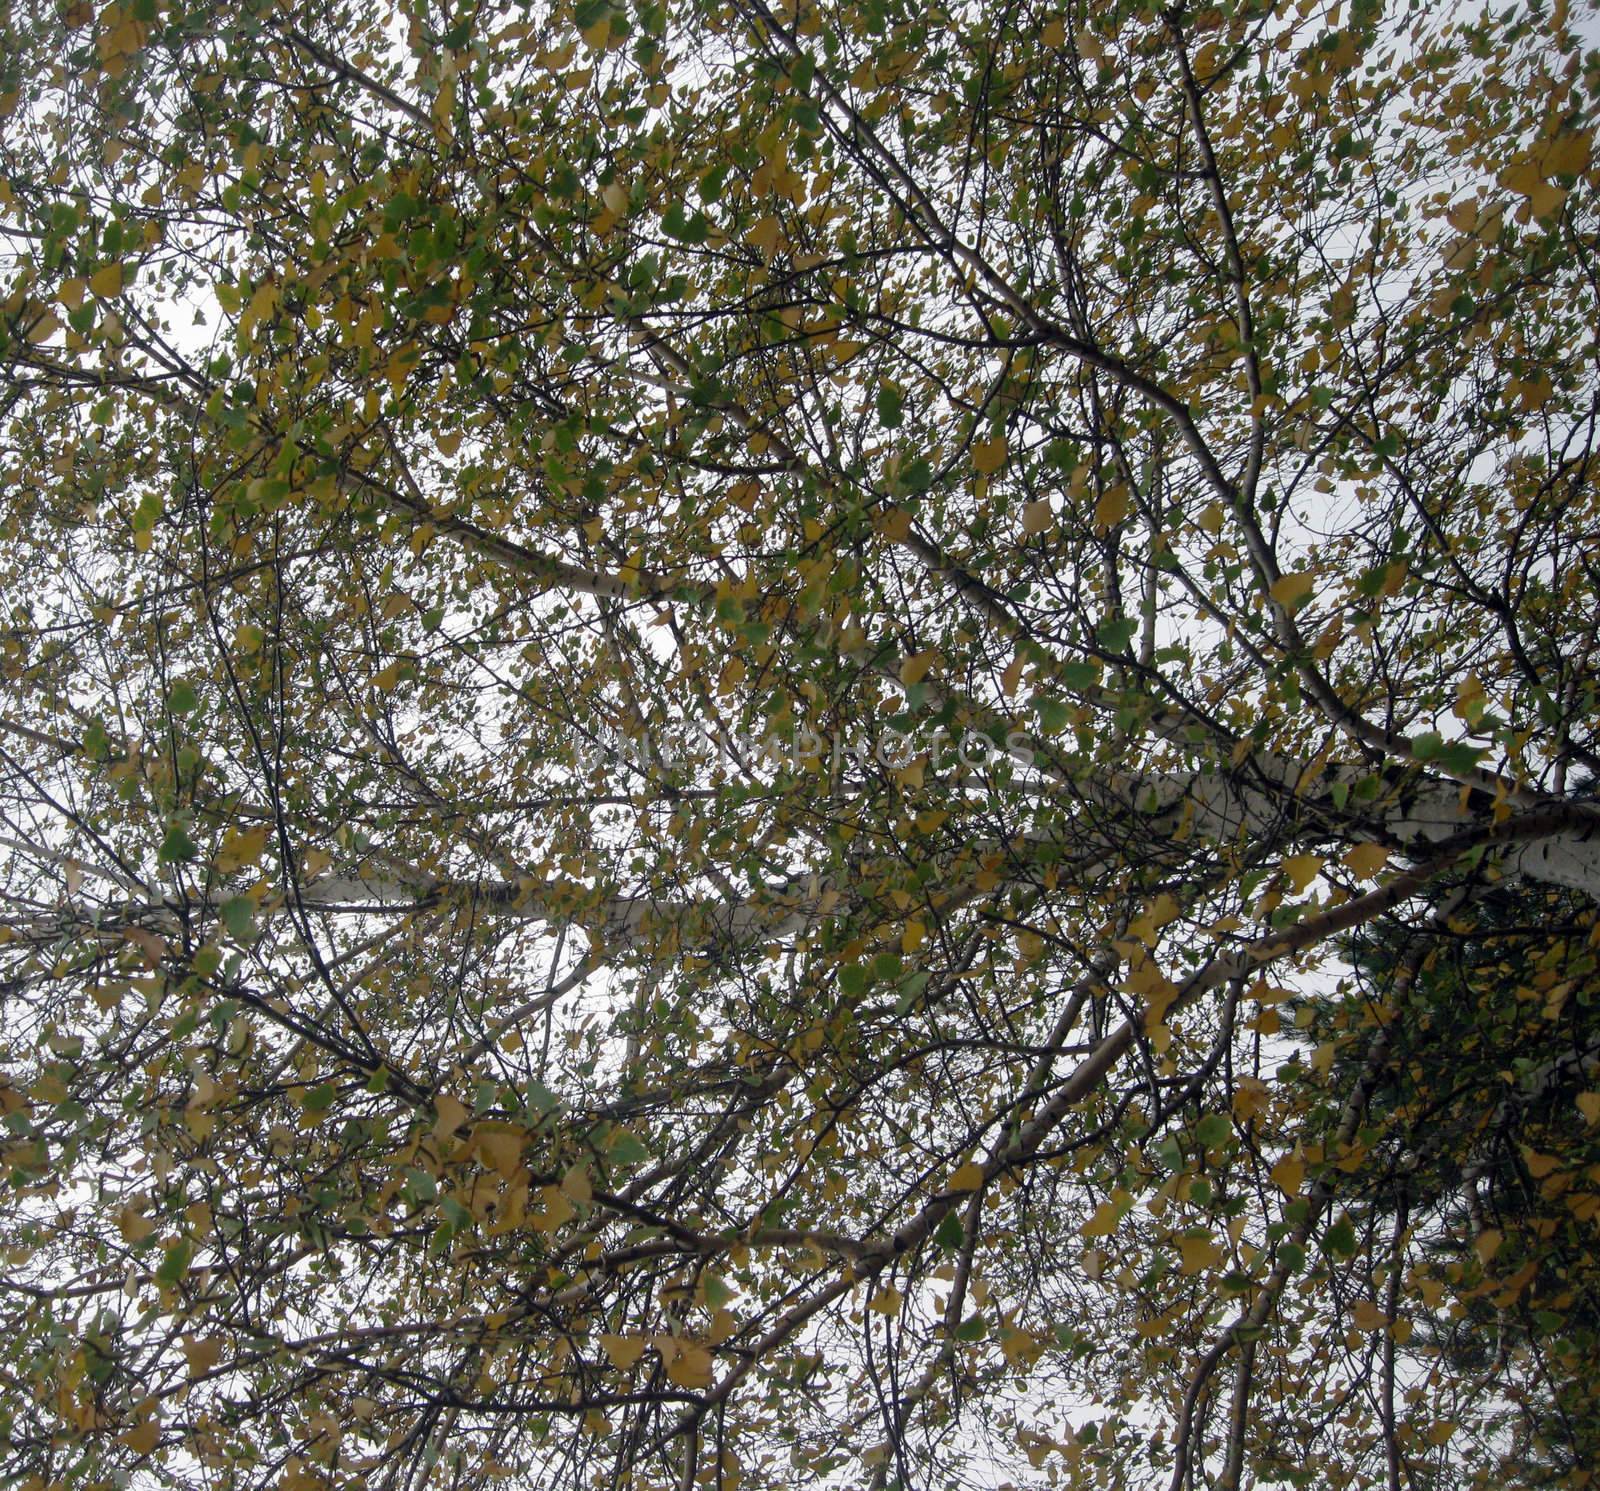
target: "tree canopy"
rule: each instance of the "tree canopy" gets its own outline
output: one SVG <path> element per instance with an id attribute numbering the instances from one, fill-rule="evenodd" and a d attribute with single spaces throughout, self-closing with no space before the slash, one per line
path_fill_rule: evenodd
<path id="1" fill-rule="evenodd" d="M 1594 12 L 1584 6 L 1055 0 L 949 6 L 893 0 L 242 0 L 12 0 L 0 87 L 0 1488 L 537 1488 L 1591 1486 L 1600 1433 L 1600 806 L 1600 608 Z"/>

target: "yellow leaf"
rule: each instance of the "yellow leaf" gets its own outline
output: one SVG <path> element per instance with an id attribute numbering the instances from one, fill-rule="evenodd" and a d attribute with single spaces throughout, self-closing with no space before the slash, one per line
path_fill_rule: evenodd
<path id="1" fill-rule="evenodd" d="M 1063 19 L 1058 17 L 1052 20 L 1045 25 L 1040 35 L 1041 42 L 1045 47 L 1054 48 L 1060 48 L 1064 46 L 1066 41 L 1066 29 Z"/>
<path id="2" fill-rule="evenodd" d="M 873 1296 L 870 1307 L 876 1312 L 891 1318 L 898 1314 L 903 1298 L 902 1292 L 893 1286 L 880 1290 Z"/>
<path id="3" fill-rule="evenodd" d="M 1389 859 L 1389 851 L 1379 844 L 1370 841 L 1355 845 L 1344 854 L 1343 862 L 1359 879 L 1373 879 L 1385 866 Z"/>
<path id="4" fill-rule="evenodd" d="M 1562 1162 L 1558 1157 L 1539 1153 L 1523 1145 L 1522 1151 L 1530 1174 L 1536 1179 L 1542 1179 L 1558 1168 Z"/>
<path id="5" fill-rule="evenodd" d="M 703 1389 L 709 1386 L 712 1380 L 713 1362 L 710 1352 L 702 1347 L 688 1346 L 683 1349 L 667 1367 L 666 1374 L 669 1380 L 678 1386 L 693 1390 Z"/>
<path id="6" fill-rule="evenodd" d="M 1543 217 L 1558 209 L 1565 198 L 1565 191 L 1546 180 L 1538 165 L 1532 160 L 1525 158 L 1504 169 L 1500 176 L 1500 183 L 1508 189 L 1527 198 L 1534 214 Z"/>
<path id="7" fill-rule="evenodd" d="M 899 670 L 899 678 L 902 684 L 908 687 L 915 686 L 925 678 L 932 666 L 936 655 L 933 650 L 925 650 L 904 659 Z"/>
<path id="8" fill-rule="evenodd" d="M 72 277 L 63 281 L 58 291 L 58 299 L 70 310 L 75 311 L 81 307 L 84 301 L 87 289 L 87 281 L 80 277 Z"/>
<path id="9" fill-rule="evenodd" d="M 1587 1123 L 1592 1126 L 1600 1122 L 1600 1091 L 1590 1091 L 1579 1094 L 1576 1099 L 1577 1104 Z"/>
<path id="10" fill-rule="evenodd" d="M 545 1186 L 540 1190 L 541 1210 L 529 1217 L 529 1224 L 540 1233 L 549 1233 L 557 1230 L 576 1215 L 575 1208 L 558 1186 Z"/>
<path id="11" fill-rule="evenodd" d="M 1588 162 L 1593 140 L 1593 130 L 1563 133 L 1539 148 L 1539 163 L 1546 176 L 1575 175 L 1582 171 Z"/>
<path id="12" fill-rule="evenodd" d="M 1112 1198 L 1102 1203 L 1080 1230 L 1083 1237 L 1108 1236 L 1115 1232 L 1117 1225 L 1125 1211 L 1122 1199 L 1132 1200 L 1127 1192 L 1119 1189 L 1113 1192 Z"/>
<path id="13" fill-rule="evenodd" d="M 266 825 L 244 830 L 232 830 L 226 835 L 216 858 L 216 866 L 220 871 L 231 872 L 257 863 L 265 852 L 270 831 Z"/>
<path id="14" fill-rule="evenodd" d="M 1197 1236 L 1178 1237 L 1177 1242 L 1181 1258 L 1181 1272 L 1186 1275 L 1192 1275 L 1216 1263 L 1222 1257 L 1222 1249 L 1208 1233 Z"/>
<path id="15" fill-rule="evenodd" d="M 88 282 L 89 288 L 94 295 L 100 298 L 110 298 L 120 293 L 124 283 L 124 272 L 122 263 L 114 263 L 102 267 L 90 276 Z"/>
<path id="16" fill-rule="evenodd" d="M 956 1169 L 949 1178 L 946 1189 L 951 1192 L 968 1192 L 977 1190 L 984 1182 L 984 1171 L 981 1165 L 973 1161 L 968 1161 Z"/>
<path id="17" fill-rule="evenodd" d="M 731 693 L 745 677 L 746 670 L 744 662 L 738 657 L 731 657 L 720 672 L 717 684 L 717 691 L 721 696 Z"/>
<path id="18" fill-rule="evenodd" d="M 603 1334 L 599 1339 L 601 1345 L 614 1367 L 621 1371 L 630 1371 L 648 1347 L 646 1342 L 613 1334 Z"/>
<path id="19" fill-rule="evenodd" d="M 434 1100 L 434 1106 L 437 1117 L 433 1132 L 435 1139 L 446 1140 L 451 1138 L 468 1116 L 468 1109 L 454 1097 L 447 1093 L 439 1093 Z"/>
<path id="20" fill-rule="evenodd" d="M 138 1455 L 147 1455 L 155 1449 L 160 1437 L 160 1423 L 153 1417 L 145 1419 L 135 1427 L 120 1436 L 120 1441 Z"/>
<path id="21" fill-rule="evenodd" d="M 1130 507 L 1128 487 L 1124 484 L 1119 483 L 1110 487 L 1101 495 L 1094 510 L 1093 521 L 1098 530 L 1105 531 L 1119 523 L 1127 516 Z"/>
<path id="22" fill-rule="evenodd" d="M 1167 892 L 1159 894 L 1142 915 L 1130 923 L 1128 930 L 1130 937 L 1137 938 L 1148 948 L 1153 950 L 1158 940 L 1160 930 L 1179 917 L 1180 908 L 1175 898 Z"/>
<path id="23" fill-rule="evenodd" d="M 1481 1262 L 1487 1265 L 1499 1251 L 1504 1239 L 1502 1230 L 1496 1228 L 1485 1228 L 1474 1241 L 1474 1247 Z"/>
<path id="24" fill-rule="evenodd" d="M 1295 894 L 1303 894 L 1321 870 L 1324 864 L 1323 858 L 1316 855 L 1293 855 L 1285 858 L 1282 863 L 1282 869 L 1289 879 Z"/>
<path id="25" fill-rule="evenodd" d="M 989 440 L 978 442 L 973 446 L 972 455 L 974 465 L 980 474 L 991 475 L 1005 465 L 1008 454 L 1008 446 L 1005 437 L 1001 435 Z"/>
<path id="26" fill-rule="evenodd" d="M 510 1126 L 497 1123 L 480 1123 L 473 1129 L 473 1143 L 487 1164 L 506 1182 L 513 1180 L 521 1167 L 523 1140 L 522 1134 Z"/>
<path id="27" fill-rule="evenodd" d="M 1045 1339 L 1031 1332 L 1007 1323 L 1001 1325 L 1000 1342 L 1002 1353 L 1008 1364 L 1015 1366 L 1028 1366 L 1038 1359 L 1048 1343 Z"/>
<path id="28" fill-rule="evenodd" d="M 1458 1426 L 1454 1421 L 1437 1421 L 1431 1428 L 1428 1436 L 1432 1444 L 1436 1446 L 1443 1446 L 1454 1434 Z"/>
<path id="29" fill-rule="evenodd" d="M 901 941 L 902 951 L 908 954 L 913 953 L 927 941 L 927 933 L 926 928 L 922 922 L 914 919 L 907 923 L 902 933 Z"/>
<path id="30" fill-rule="evenodd" d="M 156 1229 L 155 1224 L 131 1205 L 125 1207 L 118 1213 L 117 1220 L 118 1228 L 124 1240 L 130 1244 L 135 1244 L 150 1236 Z"/>
<path id="31" fill-rule="evenodd" d="M 1202 529 L 1213 536 L 1220 534 L 1224 524 L 1226 513 L 1221 503 L 1213 500 L 1199 515 L 1197 520 Z"/>
<path id="32" fill-rule="evenodd" d="M 1274 1183 L 1291 1199 L 1298 1198 L 1303 1183 L 1305 1172 L 1304 1161 L 1294 1156 L 1290 1155 L 1282 1158 L 1271 1168 L 1270 1175 Z"/>
<path id="33" fill-rule="evenodd" d="M 1230 1106 L 1233 1112 L 1241 1122 L 1246 1122 L 1260 1113 L 1266 1104 L 1269 1092 L 1268 1084 L 1257 1078 L 1241 1075 L 1235 1078 L 1235 1089 Z"/>
<path id="34" fill-rule="evenodd" d="M 217 1365 L 222 1356 L 222 1341 L 217 1338 L 200 1339 L 190 1335 L 183 1340 L 183 1349 L 187 1360 L 188 1374 L 192 1380 L 200 1378 Z"/>
<path id="35" fill-rule="evenodd" d="M 1541 373 L 1532 378 L 1513 381 L 1511 388 L 1518 396 L 1521 407 L 1530 411 L 1536 411 L 1544 406 L 1552 396 L 1553 387 L 1548 377 Z"/>
<path id="36" fill-rule="evenodd" d="M 782 235 L 781 225 L 776 216 L 768 215 L 759 220 L 749 231 L 746 236 L 746 241 L 761 251 L 764 257 L 770 260 L 775 252 Z"/>
<path id="37" fill-rule="evenodd" d="M 67 1101 L 69 1094 L 68 1089 L 60 1077 L 53 1073 L 47 1072 L 35 1081 L 30 1089 L 30 1095 L 37 1100 L 51 1105 Z"/>
<path id="38" fill-rule="evenodd" d="M 1053 516 L 1051 505 L 1047 498 L 1027 503 L 1023 508 L 1022 521 L 1022 529 L 1025 535 L 1036 535 L 1047 531 L 1052 526 Z"/>
<path id="39" fill-rule="evenodd" d="M 593 1191 L 587 1168 L 581 1164 L 575 1164 L 566 1171 L 561 1183 L 561 1190 L 572 1200 L 587 1204 L 593 1200 Z"/>
<path id="40" fill-rule="evenodd" d="M 252 326 L 271 317 L 275 310 L 279 301 L 281 287 L 277 281 L 267 280 L 257 286 L 241 317 L 242 322 Z"/>
<path id="41" fill-rule="evenodd" d="M 153 969 L 158 968 L 167 951 L 166 943 L 158 936 L 147 929 L 134 927 L 123 929 L 123 937 L 139 947 L 148 966 Z"/>
<path id="42" fill-rule="evenodd" d="M 1355 1302 L 1352 1312 L 1352 1320 L 1358 1330 L 1369 1332 L 1379 1329 L 1388 1323 L 1388 1317 L 1373 1301 L 1363 1298 Z"/>
<path id="43" fill-rule="evenodd" d="M 1315 586 L 1315 576 L 1308 571 L 1283 576 L 1270 587 L 1270 593 L 1273 600 L 1291 612 L 1310 598 Z"/>
<path id="44" fill-rule="evenodd" d="M 904 509 L 892 506 L 881 513 L 877 525 L 881 532 L 892 542 L 901 543 L 909 536 L 912 522 L 911 515 Z"/>

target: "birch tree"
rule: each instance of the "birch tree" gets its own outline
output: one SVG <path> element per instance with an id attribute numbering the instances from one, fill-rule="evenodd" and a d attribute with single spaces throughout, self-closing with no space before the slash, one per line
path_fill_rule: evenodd
<path id="1" fill-rule="evenodd" d="M 0 1002 L 0 1484 L 9 1487 L 910 1487 L 1589 1486 L 1594 1452 L 1600 1132 L 1596 305 L 1593 10 L 1572 5 L 1015 3 L 992 9 L 882 1 L 15 1 L 0 69 Z"/>

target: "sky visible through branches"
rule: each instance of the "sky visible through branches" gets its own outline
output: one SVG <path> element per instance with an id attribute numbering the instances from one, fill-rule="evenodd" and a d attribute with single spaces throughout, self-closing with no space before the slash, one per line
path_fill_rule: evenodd
<path id="1" fill-rule="evenodd" d="M 1600 69 L 1594 6 L 1429 4 L 731 3 L 21 0 L 0 25 L 0 1489 L 617 1488 L 1584 1488 L 1600 1455 L 1600 923 L 1595 118 Z"/>

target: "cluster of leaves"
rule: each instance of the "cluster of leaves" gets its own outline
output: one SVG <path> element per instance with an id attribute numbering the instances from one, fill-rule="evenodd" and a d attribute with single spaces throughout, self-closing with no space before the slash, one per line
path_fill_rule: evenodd
<path id="1" fill-rule="evenodd" d="M 1569 7 L 1033 0 L 993 8 L 885 0 L 384 0 L 16 0 L 0 67 L 0 1174 L 0 1488 L 567 1486 L 1586 1486 L 1596 1451 L 1596 805 L 1573 782 L 1600 769 L 1594 120 L 1600 67 Z"/>
<path id="2" fill-rule="evenodd" d="M 1511 1465 L 1522 1478 L 1559 1484 L 1594 1463 L 1600 1419 L 1592 1367 L 1600 1342 L 1600 1284 L 1589 1239 L 1599 1207 L 1600 958 L 1592 903 L 1531 887 L 1499 887 L 1471 898 L 1457 896 L 1424 926 L 1371 928 L 1350 948 L 1356 975 L 1339 999 L 1303 1003 L 1296 1015 L 1311 1044 L 1297 1074 L 1322 1116 L 1323 1136 L 1310 1127 L 1304 1152 L 1350 1172 L 1348 1204 L 1365 1271 L 1367 1321 L 1400 1322 L 1400 1340 L 1422 1339 L 1434 1360 L 1462 1386 L 1496 1375 L 1504 1384 L 1502 1402 L 1465 1407 L 1452 1431 L 1472 1436 L 1475 1461 Z M 1359 1083 L 1367 1094 L 1362 1127 L 1335 1151 L 1328 1149 L 1339 1109 Z M 1366 1337 L 1373 1374 L 1393 1378 L 1395 1346 Z M 1408 1316 L 1397 1313 L 1407 1290 L 1418 1290 L 1427 1308 Z"/>

